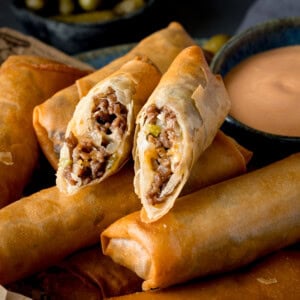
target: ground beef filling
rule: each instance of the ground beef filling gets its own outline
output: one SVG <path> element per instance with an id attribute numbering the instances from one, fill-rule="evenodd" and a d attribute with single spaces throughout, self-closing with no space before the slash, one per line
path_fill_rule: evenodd
<path id="1" fill-rule="evenodd" d="M 107 93 L 94 96 L 94 108 L 92 111 L 92 117 L 94 120 L 95 129 L 101 132 L 103 137 L 101 146 L 95 145 L 91 139 L 83 140 L 79 142 L 75 136 L 71 133 L 69 137 L 66 138 L 66 143 L 69 150 L 72 163 L 67 165 L 64 170 L 64 175 L 72 185 L 85 185 L 94 180 L 102 177 L 108 165 L 110 159 L 113 154 L 108 151 L 107 147 L 112 141 L 112 136 L 120 140 L 124 134 L 127 127 L 127 110 L 125 106 L 117 101 L 117 98 L 113 89 L 109 87 Z"/>
<path id="2" fill-rule="evenodd" d="M 173 173 L 171 169 L 171 160 L 168 154 L 168 150 L 172 147 L 176 138 L 176 134 L 175 129 L 177 126 L 176 116 L 174 112 L 166 107 L 161 108 L 163 109 L 158 109 L 155 105 L 151 105 L 147 110 L 147 118 L 146 123 L 149 124 L 154 125 L 158 124 L 158 115 L 163 114 L 164 126 L 160 126 L 161 128 L 160 133 L 156 136 L 150 133 L 147 136 L 147 140 L 155 146 L 157 153 L 157 158 L 152 160 L 152 167 L 155 173 L 154 177 L 154 181 L 152 182 L 151 187 L 146 196 L 148 202 L 152 205 L 162 203 L 165 199 L 167 195 L 161 197 L 161 193 Z"/>

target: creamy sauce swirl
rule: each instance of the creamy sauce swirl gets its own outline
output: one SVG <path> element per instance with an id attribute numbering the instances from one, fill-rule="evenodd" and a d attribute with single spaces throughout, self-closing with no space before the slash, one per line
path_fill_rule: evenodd
<path id="1" fill-rule="evenodd" d="M 277 48 L 260 53 L 252 56 L 243 61 L 236 66 L 225 76 L 224 81 L 232 102 L 230 115 L 249 126 L 269 133 L 290 136 L 300 136 L 300 45 Z"/>

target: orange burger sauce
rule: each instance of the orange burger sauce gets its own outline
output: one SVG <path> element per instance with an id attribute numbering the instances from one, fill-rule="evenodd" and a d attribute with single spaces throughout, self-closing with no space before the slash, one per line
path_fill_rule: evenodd
<path id="1" fill-rule="evenodd" d="M 269 133 L 290 136 L 300 136 L 300 45 L 288 46 L 266 51 L 252 56 L 243 61 L 233 68 L 224 78 L 225 83 L 232 101 L 232 105 L 230 115 L 236 119 L 249 126 Z"/>

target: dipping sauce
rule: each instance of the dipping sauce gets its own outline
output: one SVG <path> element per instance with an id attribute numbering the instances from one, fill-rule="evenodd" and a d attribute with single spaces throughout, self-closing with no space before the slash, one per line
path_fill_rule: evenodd
<path id="1" fill-rule="evenodd" d="M 269 133 L 290 136 L 300 136 L 300 45 L 277 48 L 260 53 L 247 58 L 236 66 L 225 76 L 224 81 L 232 102 L 230 115 L 241 122 L 249 126 Z"/>

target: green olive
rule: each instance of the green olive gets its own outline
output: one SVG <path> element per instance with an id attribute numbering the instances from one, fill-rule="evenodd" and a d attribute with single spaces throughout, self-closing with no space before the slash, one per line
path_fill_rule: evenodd
<path id="1" fill-rule="evenodd" d="M 43 7 L 44 9 L 45 3 L 47 1 L 43 0 L 25 0 L 25 3 L 26 7 L 32 10 L 36 10 L 37 11 L 42 9 Z"/>
<path id="2" fill-rule="evenodd" d="M 73 13 L 75 6 L 73 1 L 71 0 L 59 0 L 59 13 L 63 15 L 68 15 Z"/>
<path id="3" fill-rule="evenodd" d="M 101 4 L 101 0 L 78 0 L 78 2 L 81 8 L 86 11 L 93 11 L 97 9 L 100 5 Z"/>
<path id="4" fill-rule="evenodd" d="M 145 1 L 143 0 L 123 0 L 116 4 L 114 8 L 115 13 L 119 15 L 123 15 L 131 13 L 145 5 Z"/>
<path id="5" fill-rule="evenodd" d="M 52 18 L 58 21 L 72 23 L 85 23 L 98 22 L 102 22 L 113 19 L 115 16 L 112 11 L 108 10 L 101 10 L 103 11 L 88 12 L 76 14 L 66 15 L 61 15 L 53 16 Z"/>

